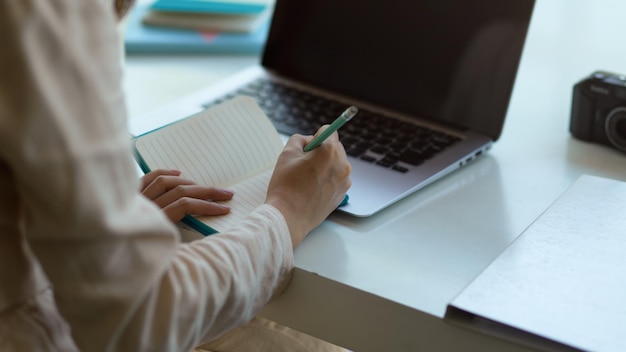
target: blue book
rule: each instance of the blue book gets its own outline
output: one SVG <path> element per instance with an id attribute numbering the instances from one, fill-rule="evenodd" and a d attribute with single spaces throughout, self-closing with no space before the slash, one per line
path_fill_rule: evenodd
<path id="1" fill-rule="evenodd" d="M 251 0 L 247 1 L 237 0 L 156 0 L 151 6 L 151 10 L 182 12 L 203 12 L 216 13 L 239 14 L 256 14 L 260 13 L 268 7 L 269 1 L 259 0 Z"/>
<path id="2" fill-rule="evenodd" d="M 208 32 L 196 30 L 149 26 L 142 24 L 142 18 L 150 6 L 138 5 L 129 15 L 124 41 L 126 52 L 130 54 L 137 53 L 205 53 L 228 54 L 257 54 L 261 52 L 265 44 L 269 28 L 270 20 L 269 18 L 253 32 L 245 33 Z"/>

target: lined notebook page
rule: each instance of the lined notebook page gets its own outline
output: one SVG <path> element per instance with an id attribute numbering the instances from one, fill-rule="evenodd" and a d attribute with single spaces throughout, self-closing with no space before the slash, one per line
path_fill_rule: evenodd
<path id="1" fill-rule="evenodd" d="M 278 133 L 252 97 L 240 96 L 188 118 L 136 138 L 135 146 L 144 163 L 152 170 L 160 168 L 181 170 L 183 176 L 203 185 L 223 187 L 236 191 L 233 200 L 228 202 L 232 209 L 230 215 L 218 217 L 204 217 L 198 219 L 219 231 L 237 222 L 252 210 L 264 202 L 267 187 L 274 165 L 283 147 L 283 143 Z"/>
<path id="2" fill-rule="evenodd" d="M 223 202 L 231 207 L 231 212 L 225 216 L 212 216 L 198 217 L 199 220 L 212 228 L 221 232 L 238 224 L 242 219 L 265 201 L 267 187 L 269 183 L 273 170 L 270 169 L 228 188 L 234 191 L 235 195 L 231 201 Z"/>

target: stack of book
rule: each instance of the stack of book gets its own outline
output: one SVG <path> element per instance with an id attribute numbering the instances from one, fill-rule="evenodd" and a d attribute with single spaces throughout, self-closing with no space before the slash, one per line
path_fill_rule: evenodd
<path id="1" fill-rule="evenodd" d="M 256 54 L 261 51 L 266 39 L 272 10 L 273 0 L 156 0 L 151 3 L 137 5 L 128 19 L 125 37 L 125 48 L 128 53 L 211 53 Z"/>

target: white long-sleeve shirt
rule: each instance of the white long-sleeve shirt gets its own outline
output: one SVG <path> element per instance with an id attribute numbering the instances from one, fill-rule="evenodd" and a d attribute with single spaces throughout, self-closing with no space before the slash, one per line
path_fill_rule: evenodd
<path id="1" fill-rule="evenodd" d="M 127 127 L 115 16 L 110 1 L 92 0 L 2 0 L 0 7 L 0 351 L 59 350 L 186 351 L 201 341 L 210 340 L 252 318 L 287 280 L 293 266 L 293 252 L 287 226 L 280 212 L 268 205 L 261 206 L 239 226 L 224 233 L 186 244 L 180 243 L 178 231 L 154 204 L 140 195 Z"/>

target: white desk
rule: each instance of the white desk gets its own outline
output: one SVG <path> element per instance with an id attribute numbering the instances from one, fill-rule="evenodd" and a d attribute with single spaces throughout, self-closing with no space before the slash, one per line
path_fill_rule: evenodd
<path id="1" fill-rule="evenodd" d="M 468 350 L 472 345 L 484 350 L 522 350 L 521 346 L 489 338 L 449 325 L 442 320 L 446 304 L 510 243 L 581 174 L 592 174 L 626 181 L 626 155 L 613 149 L 572 139 L 568 132 L 573 84 L 597 69 L 626 73 L 626 2 L 622 0 L 538 0 L 509 111 L 502 136 L 490 153 L 451 175 L 370 218 L 358 219 L 340 214 L 333 215 L 307 238 L 296 251 L 296 275 L 288 291 L 264 310 L 263 315 L 301 330 L 359 351 Z M 136 117 L 256 62 L 256 57 L 165 56 L 149 57 L 132 56 L 127 59 L 127 87 L 131 117 Z"/>

